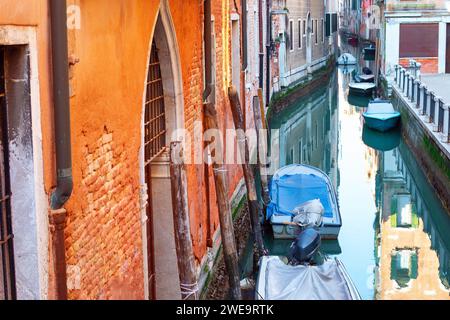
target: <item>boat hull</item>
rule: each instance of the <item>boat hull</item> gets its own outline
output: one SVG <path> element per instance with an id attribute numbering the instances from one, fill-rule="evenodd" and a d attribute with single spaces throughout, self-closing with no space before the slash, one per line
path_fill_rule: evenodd
<path id="1" fill-rule="evenodd" d="M 349 87 L 349 93 L 351 94 L 364 96 L 368 96 L 372 95 L 373 92 L 375 88 L 362 89 L 360 88 Z"/>
<path id="2" fill-rule="evenodd" d="M 390 118 L 386 119 L 379 119 L 365 115 L 363 115 L 365 120 L 365 123 L 368 128 L 382 132 L 385 132 L 393 129 L 397 127 L 398 124 L 400 119 L 400 115 L 394 116 Z"/>
<path id="3" fill-rule="evenodd" d="M 275 240 L 293 240 L 297 238 L 301 231 L 301 228 L 297 226 L 287 225 L 272 223 L 273 236 Z M 318 228 L 318 231 L 322 239 L 327 240 L 337 240 L 340 232 L 341 226 L 339 225 L 334 225 L 330 224 L 328 225 L 324 225 Z"/>

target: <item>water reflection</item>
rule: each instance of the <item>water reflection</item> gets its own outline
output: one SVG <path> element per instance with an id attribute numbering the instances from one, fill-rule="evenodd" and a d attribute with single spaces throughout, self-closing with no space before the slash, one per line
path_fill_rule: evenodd
<path id="1" fill-rule="evenodd" d="M 401 141 L 399 147 L 389 151 L 379 152 L 380 163 L 381 185 L 380 221 L 376 245 L 377 274 L 376 297 L 380 299 L 449 299 L 450 243 L 447 236 L 450 230 L 450 220 L 435 194 L 406 145 Z"/>

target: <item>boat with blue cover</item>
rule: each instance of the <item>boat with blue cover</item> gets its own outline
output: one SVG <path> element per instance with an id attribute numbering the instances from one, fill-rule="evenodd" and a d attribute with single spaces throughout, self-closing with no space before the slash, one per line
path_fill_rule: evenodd
<path id="1" fill-rule="evenodd" d="M 270 198 L 271 200 L 267 208 L 267 220 L 272 224 L 273 234 L 275 239 L 295 239 L 301 231 L 300 225 L 295 222 L 296 214 L 295 209 L 304 204 L 313 201 L 317 201 L 322 209 L 320 223 L 317 227 L 322 239 L 337 239 L 342 225 L 340 213 L 335 189 L 327 175 L 319 169 L 307 165 L 293 164 L 280 169 L 274 174 L 269 187 Z"/>
<path id="2" fill-rule="evenodd" d="M 396 127 L 399 123 L 401 116 L 401 114 L 395 110 L 392 104 L 387 100 L 374 100 L 369 103 L 367 111 L 363 113 L 363 115 L 366 126 L 372 129 L 383 132 L 390 130 Z"/>

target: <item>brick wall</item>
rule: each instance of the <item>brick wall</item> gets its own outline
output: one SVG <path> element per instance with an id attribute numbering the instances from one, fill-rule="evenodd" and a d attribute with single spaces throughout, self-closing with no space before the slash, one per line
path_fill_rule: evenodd
<path id="1" fill-rule="evenodd" d="M 428 74 L 434 74 L 438 73 L 438 68 L 439 62 L 438 57 L 432 57 L 430 58 L 400 58 L 399 60 L 399 64 L 405 67 L 409 67 L 409 60 L 412 59 L 422 64 L 421 71 L 421 73 Z"/>
<path id="2" fill-rule="evenodd" d="M 129 174 L 131 167 L 125 144 L 116 144 L 113 139 L 115 134 L 106 129 L 95 143 L 86 145 L 82 150 L 85 160 L 81 167 L 82 173 L 81 187 L 78 196 L 86 200 L 81 205 L 81 209 L 70 213 L 66 231 L 67 263 L 70 271 L 69 278 L 70 299 L 143 298 L 140 294 L 143 290 L 142 251 L 142 244 L 139 203 L 139 187 L 133 184 Z"/>

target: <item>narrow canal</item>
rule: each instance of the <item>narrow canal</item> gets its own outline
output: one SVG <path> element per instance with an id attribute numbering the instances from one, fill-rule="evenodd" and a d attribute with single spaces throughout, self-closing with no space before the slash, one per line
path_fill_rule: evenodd
<path id="1" fill-rule="evenodd" d="M 402 138 L 399 130 L 382 135 L 364 128 L 362 113 L 369 100 L 348 96 L 348 85 L 353 75 L 350 69 L 338 69 L 332 76 L 327 87 L 302 99 L 273 118 L 270 123 L 271 129 L 279 129 L 279 134 L 271 139 L 279 139 L 280 153 L 280 166 L 296 163 L 308 164 L 320 168 L 329 175 L 337 190 L 343 223 L 338 241 L 323 241 L 322 252 L 327 256 L 341 258 L 356 285 L 363 299 L 426 299 L 449 298 L 450 266 L 450 216 L 443 208 Z M 271 255 L 285 255 L 292 241 L 274 241 L 269 231 L 264 238 Z M 373 63 L 361 60 L 360 65 L 371 67 Z"/>

